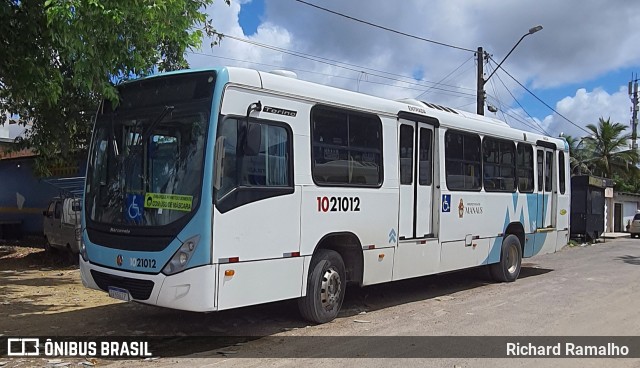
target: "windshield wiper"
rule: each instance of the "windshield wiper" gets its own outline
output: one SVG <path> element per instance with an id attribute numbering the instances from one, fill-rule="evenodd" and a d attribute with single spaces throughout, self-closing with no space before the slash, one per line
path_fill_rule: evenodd
<path id="1" fill-rule="evenodd" d="M 166 115 L 172 112 L 175 108 L 174 106 L 165 106 L 163 110 L 160 114 L 145 130 L 142 134 L 143 135 L 139 136 L 140 140 L 136 143 L 139 143 L 145 142 L 148 140 L 152 133 L 154 128 L 163 120 Z"/>

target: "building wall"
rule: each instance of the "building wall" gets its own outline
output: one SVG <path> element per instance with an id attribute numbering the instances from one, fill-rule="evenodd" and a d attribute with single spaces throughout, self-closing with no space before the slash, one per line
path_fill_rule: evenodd
<path id="1" fill-rule="evenodd" d="M 618 193 L 614 193 L 614 203 L 620 203 L 622 206 L 622 217 L 621 228 L 624 232 L 626 230 L 626 226 L 633 218 L 640 208 L 640 195 L 634 195 Z"/>
<path id="2" fill-rule="evenodd" d="M 42 212 L 48 204 L 51 198 L 60 194 L 57 189 L 38 178 L 33 175 L 33 158 L 0 160 L 0 221 L 22 221 L 21 227 L 23 234 L 41 235 L 43 232 L 43 217 Z"/>

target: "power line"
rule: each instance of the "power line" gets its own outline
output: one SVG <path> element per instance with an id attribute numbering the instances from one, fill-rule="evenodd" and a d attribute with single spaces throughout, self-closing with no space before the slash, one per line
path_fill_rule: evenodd
<path id="1" fill-rule="evenodd" d="M 440 84 L 441 83 L 458 70 L 463 66 L 470 60 L 474 58 L 474 56 L 471 56 L 470 58 L 465 61 L 460 65 L 435 84 L 434 87 Z M 434 88 L 432 87 L 431 87 L 416 97 L 416 99 L 417 99 L 426 94 L 432 89 Z"/>
<path id="2" fill-rule="evenodd" d="M 533 123 L 534 123 L 539 127 L 540 131 L 547 135 L 547 136 L 551 136 L 550 135 L 537 121 L 537 120 L 532 117 L 522 105 L 506 85 L 502 79 L 501 79 L 499 74 L 495 73 L 496 76 L 501 83 L 513 99 L 522 110 L 526 113 Z"/>
<path id="3" fill-rule="evenodd" d="M 358 73 L 362 73 L 362 69 L 374 71 L 374 72 L 384 74 L 396 76 L 401 78 L 415 80 L 414 78 L 408 76 L 377 70 L 372 68 L 364 67 L 356 65 L 322 57 L 285 49 L 278 47 L 250 40 L 215 32 L 220 36 L 242 42 L 272 50 L 312 61 L 329 65 Z M 383 75 L 372 73 L 367 73 L 370 75 L 385 79 L 391 80 L 427 88 L 430 87 L 438 90 L 472 96 L 473 94 L 470 93 L 458 92 L 438 87 L 436 87 L 435 82 L 425 81 L 425 82 L 433 84 L 433 86 L 413 82 L 409 82 Z M 464 89 L 471 90 L 473 89 L 442 84 L 441 85 L 463 90 Z"/>
<path id="4" fill-rule="evenodd" d="M 575 123 L 557 111 L 545 102 L 526 87 L 521 83 L 507 71 L 502 67 L 500 67 L 507 75 L 517 83 L 526 91 L 530 94 L 545 106 L 562 118 L 579 129 L 590 135 L 593 133 L 580 126 Z M 490 56 L 488 57 L 495 62 L 495 60 Z"/>
<path id="5" fill-rule="evenodd" d="M 514 114 L 510 113 L 506 107 L 506 105 L 499 100 L 492 96 L 488 94 L 488 100 L 492 101 L 497 104 L 500 108 L 501 113 L 505 115 L 510 117 L 512 120 L 516 121 L 524 126 L 531 129 L 531 130 L 541 134 L 548 135 L 543 131 L 538 127 L 528 122 L 525 118 L 518 114 L 514 110 Z M 511 124 L 507 123 L 511 126 Z M 505 120 L 506 122 L 506 117 Z"/>
<path id="6" fill-rule="evenodd" d="M 538 123 L 536 119 L 531 116 L 531 115 L 518 100 L 514 95 L 509 89 L 499 75 L 500 74 L 496 74 L 496 76 L 501 83 L 517 104 L 537 126 L 548 136 L 550 136 L 550 134 Z"/>
<path id="7" fill-rule="evenodd" d="M 221 56 L 213 55 L 192 51 L 187 51 L 187 53 L 213 58 L 215 58 L 237 62 L 279 68 L 285 68 L 282 65 L 272 64 L 243 60 Z M 305 73 L 315 74 L 328 77 L 337 78 L 355 81 L 358 81 L 358 78 L 348 77 L 308 70 L 297 68 L 286 67 L 286 69 Z M 367 83 L 387 86 L 402 89 L 420 91 L 424 91 L 424 89 L 404 86 L 367 80 L 359 80 L 362 82 Z M 460 98 L 475 98 L 470 94 L 464 94 L 460 92 L 444 90 L 441 94 L 449 95 Z M 396 81 L 400 83 L 407 83 L 425 87 L 425 86 L 400 80 Z"/>
<path id="8" fill-rule="evenodd" d="M 508 121 L 504 112 L 505 110 L 504 105 L 501 101 L 500 95 L 498 93 L 495 87 L 495 82 L 494 84 L 493 80 L 490 80 L 491 85 L 495 95 L 496 95 L 496 99 L 498 102 L 500 106 L 500 111 L 506 123 Z"/>
<path id="9" fill-rule="evenodd" d="M 338 66 L 335 63 L 357 68 L 356 72 L 360 73 L 363 69 L 394 76 L 411 80 L 415 80 L 415 78 L 408 76 L 375 69 L 328 58 L 309 54 L 298 51 L 290 50 L 242 38 L 216 32 L 218 35 L 238 41 L 273 50 L 307 59 L 314 61 L 323 63 L 334 66 Z M 444 84 L 439 84 L 441 85 L 459 89 L 465 89 L 471 91 L 475 91 L 475 89 Z M 435 85 L 437 83 L 430 81 L 424 81 Z M 328 63 L 322 62 L 327 61 Z"/>
<path id="10" fill-rule="evenodd" d="M 528 127 L 529 127 L 536 132 L 544 135 L 548 135 L 547 133 L 543 131 L 535 125 L 533 125 L 526 120 L 521 117 L 519 117 L 516 115 L 511 114 L 510 112 L 504 111 L 504 113 L 519 122 Z"/>
<path id="11" fill-rule="evenodd" d="M 423 41 L 447 47 L 470 52 L 474 53 L 477 51 L 469 49 L 433 40 L 410 34 L 396 30 L 367 21 L 335 11 L 301 0 L 294 0 L 302 4 L 337 15 L 344 18 L 348 19 L 387 31 Z"/>
<path id="12" fill-rule="evenodd" d="M 475 98 L 474 101 L 463 105 L 458 105 L 460 106 L 455 107 L 455 109 L 463 109 L 461 108 L 466 107 L 476 103 Z"/>
<path id="13" fill-rule="evenodd" d="M 537 126 L 526 120 L 527 119 L 515 111 L 510 112 L 506 105 L 499 100 L 492 96 L 488 95 L 491 99 L 487 99 L 494 102 L 491 103 L 496 103 L 500 108 L 501 113 L 505 115 L 511 117 L 512 121 L 516 121 L 521 124 L 540 134 L 548 135 Z M 507 123 L 511 126 L 511 124 Z"/>

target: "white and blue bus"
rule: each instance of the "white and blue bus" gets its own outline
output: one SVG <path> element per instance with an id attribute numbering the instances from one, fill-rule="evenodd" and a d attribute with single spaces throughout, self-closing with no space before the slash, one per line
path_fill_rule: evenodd
<path id="1" fill-rule="evenodd" d="M 347 283 L 363 286 L 486 265 L 496 281 L 509 282 L 517 279 L 523 258 L 557 251 L 569 241 L 569 147 L 564 140 L 513 129 L 504 122 L 417 100 L 394 101 L 299 80 L 289 72 L 265 72 L 231 67 L 207 70 L 175 72 L 137 80 L 119 86 L 119 104 L 104 101 L 97 114 L 90 150 L 85 192 L 80 268 L 84 286 L 109 292 L 114 298 L 191 311 L 216 311 L 288 299 L 298 299 L 302 317 L 319 324 L 336 318 L 343 300 Z"/>

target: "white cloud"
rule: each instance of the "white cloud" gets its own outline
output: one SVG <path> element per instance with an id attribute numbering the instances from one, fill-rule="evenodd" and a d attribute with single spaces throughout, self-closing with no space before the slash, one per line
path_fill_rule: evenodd
<path id="1" fill-rule="evenodd" d="M 574 96 L 567 96 L 556 103 L 555 110 L 580 126 L 585 126 L 588 124 L 597 124 L 599 118 L 609 119 L 613 122 L 629 125 L 630 119 L 630 112 L 629 114 L 630 103 L 628 95 L 627 86 L 621 86 L 617 92 L 610 94 L 601 88 L 597 88 L 589 92 L 583 88 L 577 90 Z M 586 136 L 585 132 L 572 126 L 561 117 L 555 114 L 545 117 L 542 123 L 550 132 L 556 135 L 562 132 L 569 135 L 576 136 Z"/>
<path id="2" fill-rule="evenodd" d="M 532 26 L 542 23 L 544 30 L 526 38 L 503 65 L 513 76 L 533 90 L 563 87 L 567 85 L 577 86 L 622 68 L 640 66 L 640 57 L 636 45 L 640 30 L 640 1 L 596 0 L 576 2 L 549 0 L 523 0 L 515 2 L 492 0 L 429 1 L 415 0 L 392 2 L 385 0 L 350 1 L 326 0 L 313 2 L 321 6 L 397 30 L 474 50 L 481 45 L 499 62 L 523 34 Z M 232 1 L 230 7 L 217 0 L 208 10 L 215 27 L 222 33 L 282 48 L 373 69 L 377 71 L 350 66 L 344 68 L 312 61 L 227 38 L 212 49 L 205 43 L 201 52 L 226 58 L 218 59 L 195 55 L 188 56 L 193 68 L 215 65 L 234 65 L 266 70 L 285 68 L 294 70 L 303 79 L 394 99 L 417 96 L 427 90 L 422 99 L 475 112 L 475 65 L 472 53 L 443 47 L 380 30 L 309 7 L 291 0 L 283 1 L 265 1 L 265 12 L 256 33 L 248 37 L 244 35 L 237 19 L 243 2 Z M 607 97 L 605 90 L 578 91 L 575 96 L 569 96 L 559 102 L 557 110 L 579 124 L 595 123 L 600 116 L 611 116 L 613 121 L 628 122 L 628 102 L 619 91 Z M 525 92 L 505 74 L 497 73 L 486 87 L 487 94 L 500 98 L 505 112 L 517 114 L 513 99 L 501 82 L 519 99 Z M 555 133 L 571 131 L 570 125 L 556 116 L 546 116 L 539 122 Z M 423 79 L 415 82 L 411 76 L 416 69 L 422 71 Z M 442 79 L 452 73 L 438 88 L 428 90 L 428 86 Z M 553 106 L 556 101 L 545 101 Z M 514 126 L 513 119 L 506 118 Z"/>
<path id="3" fill-rule="evenodd" d="M 248 67 L 255 67 L 249 61 L 278 65 L 282 65 L 283 59 L 282 53 L 257 47 L 253 45 L 228 38 L 223 38 L 219 45 L 210 48 L 211 38 L 203 41 L 202 49 L 198 51 L 205 54 L 215 56 L 219 56 L 223 58 L 214 58 L 201 55 L 188 55 L 188 60 L 192 68 L 200 68 L 215 65 L 234 65 Z M 228 7 L 223 1 L 216 1 L 206 10 L 212 21 L 213 25 L 219 33 L 231 36 L 250 40 L 282 48 L 291 47 L 291 36 L 287 30 L 277 25 L 267 21 L 260 24 L 255 34 L 249 37 L 244 36 L 242 29 L 239 24 L 238 17 L 242 3 L 233 0 Z"/>

